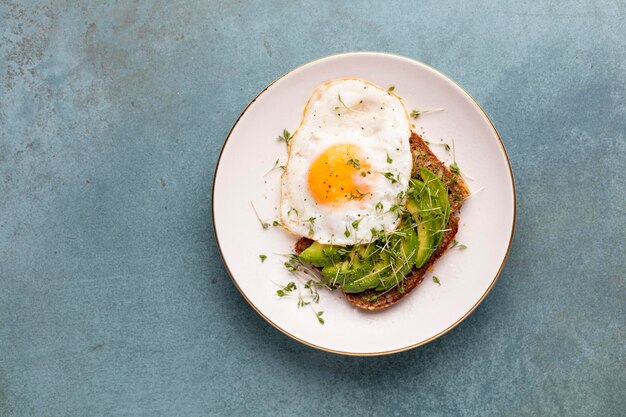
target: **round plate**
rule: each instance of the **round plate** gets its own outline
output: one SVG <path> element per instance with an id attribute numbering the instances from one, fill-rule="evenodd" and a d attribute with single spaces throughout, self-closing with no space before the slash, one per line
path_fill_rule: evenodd
<path id="1" fill-rule="evenodd" d="M 218 161 L 213 188 L 213 218 L 218 245 L 228 271 L 237 288 L 254 309 L 276 328 L 291 337 L 316 348 L 337 353 L 357 355 L 378 355 L 402 351 L 431 341 L 460 323 L 482 300 L 494 284 L 503 266 L 513 238 L 515 219 L 515 191 L 511 167 L 503 145 L 494 127 L 477 103 L 453 81 L 433 68 L 408 58 L 383 53 L 347 53 L 316 60 L 287 73 L 262 91 L 243 112 L 229 134 Z M 340 77 L 360 77 L 382 87 L 395 86 L 395 93 L 402 97 L 408 110 L 442 108 L 443 111 L 423 114 L 414 120 L 415 130 L 431 143 L 431 149 L 446 163 L 452 163 L 452 153 L 434 144 L 444 142 L 454 147 L 457 161 L 473 194 L 463 205 L 457 241 L 467 245 L 467 249 L 449 249 L 417 288 L 401 301 L 389 308 L 373 312 L 357 309 L 345 300 L 340 291 L 321 290 L 319 304 L 298 308 L 296 297 L 277 297 L 278 287 L 296 279 L 283 265 L 297 238 L 278 227 L 263 229 L 253 210 L 253 204 L 262 220 L 271 222 L 278 216 L 281 169 L 271 169 L 279 158 L 278 166 L 286 162 L 286 146 L 276 138 L 286 129 L 293 132 L 298 125 L 309 96 L 316 87 L 325 81 Z M 318 322 L 314 311 L 323 311 L 324 325 Z M 432 275 L 439 277 L 440 285 L 434 282 Z M 259 254 L 268 256 L 262 263 Z"/>

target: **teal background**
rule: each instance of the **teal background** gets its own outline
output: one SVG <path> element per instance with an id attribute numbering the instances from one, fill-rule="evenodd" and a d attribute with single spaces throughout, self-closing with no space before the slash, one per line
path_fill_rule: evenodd
<path id="1" fill-rule="evenodd" d="M 94 416 L 117 415 L 174 416 L 238 415 L 620 416 L 626 408 L 625 342 L 626 140 L 626 6 L 623 1 L 574 1 L 408 2 L 212 1 L 0 2 L 0 416 Z M 307 61 L 340 51 L 375 50 L 401 54 L 428 63 L 456 80 L 486 109 L 507 147 L 517 182 L 517 231 L 508 262 L 492 292 L 471 316 L 443 337 L 423 347 L 387 357 L 365 358 L 338 356 L 303 346 L 271 327 L 246 304 L 225 272 L 215 243 L 211 215 L 211 185 L 219 151 L 230 128 L 248 102 L 272 80 Z"/>

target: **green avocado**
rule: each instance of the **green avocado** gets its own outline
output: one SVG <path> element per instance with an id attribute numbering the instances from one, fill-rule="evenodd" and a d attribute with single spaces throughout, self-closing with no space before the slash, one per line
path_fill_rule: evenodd
<path id="1" fill-rule="evenodd" d="M 447 189 L 442 180 L 435 174 L 429 170 L 422 167 L 420 170 L 420 174 L 425 184 L 430 188 L 432 196 L 437 198 L 438 204 L 443 213 L 445 226 L 448 223 L 450 214 L 450 204 Z"/>
<path id="2" fill-rule="evenodd" d="M 339 254 L 341 247 L 334 245 L 327 245 L 316 242 L 313 242 L 313 244 L 303 251 L 299 256 L 303 261 L 310 263 L 318 267 L 325 267 L 331 265 L 339 261 L 341 257 Z"/>
<path id="3" fill-rule="evenodd" d="M 352 249 L 345 260 L 326 266 L 322 270 L 322 279 L 326 282 L 333 285 L 336 284 L 343 286 L 366 275 L 372 269 L 373 265 L 372 258 L 376 251 L 372 243 L 367 245 L 355 245 Z"/>
<path id="4" fill-rule="evenodd" d="M 450 214 L 450 209 L 447 191 L 440 178 L 430 171 L 424 168 L 420 168 L 420 174 L 424 182 L 417 180 L 412 180 L 413 191 L 407 202 L 406 209 L 410 212 L 417 229 L 418 243 L 415 259 L 415 266 L 419 268 L 423 266 L 430 258 L 441 242 L 445 228 L 448 222 Z"/>
<path id="5" fill-rule="evenodd" d="M 437 233 L 434 231 L 438 229 L 432 220 L 424 220 L 417 226 L 418 242 L 418 249 L 415 258 L 415 266 L 420 269 L 428 260 L 434 252 L 436 248 Z"/>
<path id="6" fill-rule="evenodd" d="M 387 253 L 383 252 L 370 270 L 362 276 L 342 286 L 342 290 L 347 293 L 358 293 L 377 286 L 381 283 L 381 278 L 388 274 L 388 271 L 392 268 Z"/>
<path id="7" fill-rule="evenodd" d="M 418 234 L 411 228 L 399 229 L 399 235 L 394 235 L 390 240 L 391 251 L 394 255 L 389 257 L 389 263 L 390 267 L 387 271 L 387 275 L 380 279 L 380 284 L 374 289 L 377 291 L 384 291 L 398 284 L 410 273 L 413 268 L 418 246 Z"/>

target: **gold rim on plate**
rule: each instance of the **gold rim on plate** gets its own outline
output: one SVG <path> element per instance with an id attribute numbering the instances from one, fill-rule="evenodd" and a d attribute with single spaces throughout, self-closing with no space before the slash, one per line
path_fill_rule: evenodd
<path id="1" fill-rule="evenodd" d="M 212 188 L 212 221 L 218 249 L 224 265 L 228 274 L 239 292 L 252 308 L 271 325 L 284 334 L 306 345 L 320 350 L 337 354 L 356 356 L 379 356 L 403 352 L 426 344 L 442 336 L 458 325 L 474 311 L 492 289 L 500 275 L 510 252 L 515 231 L 516 217 L 516 193 L 514 176 L 509 158 L 503 143 L 495 127 L 485 112 L 472 96 L 451 78 L 429 65 L 408 57 L 388 53 L 360 51 L 335 54 L 316 59 L 294 68 L 273 81 L 262 90 L 244 109 L 235 121 L 228 134 L 220 152 L 215 169 Z M 241 289 L 234 278 L 225 260 L 219 241 L 216 229 L 214 212 L 215 190 L 215 182 L 222 155 L 233 131 L 241 118 L 253 103 L 276 82 L 293 72 L 308 65 L 327 59 L 345 55 L 380 55 L 403 59 L 427 67 L 443 77 L 460 89 L 462 93 L 474 103 L 488 122 L 497 138 L 506 160 L 509 170 L 513 187 L 513 219 L 509 241 L 505 255 L 499 268 L 491 283 L 485 292 L 475 304 L 460 318 L 446 329 L 427 339 L 405 347 L 386 351 L 366 353 L 361 353 L 333 350 L 316 345 L 301 339 L 289 333 L 278 326 L 266 316 L 255 306 Z"/>

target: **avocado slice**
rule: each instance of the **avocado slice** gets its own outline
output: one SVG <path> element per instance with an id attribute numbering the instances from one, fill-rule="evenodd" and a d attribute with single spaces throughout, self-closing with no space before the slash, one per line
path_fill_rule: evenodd
<path id="1" fill-rule="evenodd" d="M 391 268 L 388 255 L 383 252 L 367 273 L 362 276 L 342 285 L 342 290 L 346 293 L 359 293 L 375 287 L 381 284 L 381 278 L 388 274 L 388 272 Z"/>
<path id="2" fill-rule="evenodd" d="M 336 262 L 340 261 L 341 257 L 339 254 L 340 246 L 332 245 L 327 245 L 316 242 L 313 243 L 298 256 L 304 261 L 310 263 L 318 267 L 324 267 L 332 265 Z"/>
<path id="3" fill-rule="evenodd" d="M 425 183 L 431 190 L 432 195 L 436 196 L 437 199 L 444 216 L 444 224 L 448 223 L 450 215 L 450 204 L 447 189 L 440 177 L 439 177 L 431 171 L 427 169 L 422 167 L 420 170 L 420 175 Z"/>
<path id="4" fill-rule="evenodd" d="M 418 269 L 425 264 L 440 244 L 443 237 L 443 231 L 448 222 L 450 214 L 450 206 L 446 188 L 440 178 L 426 168 L 420 168 L 420 174 L 424 182 L 417 180 L 411 180 L 413 187 L 413 191 L 411 197 L 407 199 L 407 209 L 411 214 L 413 219 L 417 226 L 418 244 L 415 260 L 415 265 Z"/>
<path id="5" fill-rule="evenodd" d="M 322 269 L 322 279 L 329 284 L 337 284 L 343 286 L 350 282 L 360 278 L 367 274 L 372 269 L 373 265 L 372 259 L 376 250 L 372 243 L 367 245 L 357 245 L 353 247 L 346 260 L 326 266 Z"/>
<path id="6" fill-rule="evenodd" d="M 415 256 L 415 265 L 418 269 L 423 266 L 434 251 L 433 247 L 435 239 L 432 222 L 430 219 L 429 211 L 423 211 L 424 205 L 422 201 L 422 197 L 426 189 L 426 185 L 422 182 L 418 180 L 412 180 L 412 184 L 414 188 L 414 192 L 412 196 L 407 199 L 406 207 L 413 219 L 416 225 L 418 240 L 418 247 Z M 427 199 L 426 194 L 423 198 Z"/>
<path id="7" fill-rule="evenodd" d="M 390 242 L 390 246 L 394 248 L 395 258 L 389 260 L 390 267 L 386 276 L 380 279 L 380 284 L 374 289 L 377 291 L 384 291 L 400 283 L 410 272 L 413 268 L 418 247 L 418 234 L 411 228 L 399 230 L 403 237 L 395 236 L 391 238 L 395 240 L 394 244 Z"/>
<path id="8" fill-rule="evenodd" d="M 417 227 L 418 242 L 418 246 L 415 257 L 415 266 L 418 268 L 422 267 L 428 260 L 434 252 L 437 246 L 437 235 L 436 230 L 438 230 L 436 221 L 430 220 L 421 220 Z"/>

